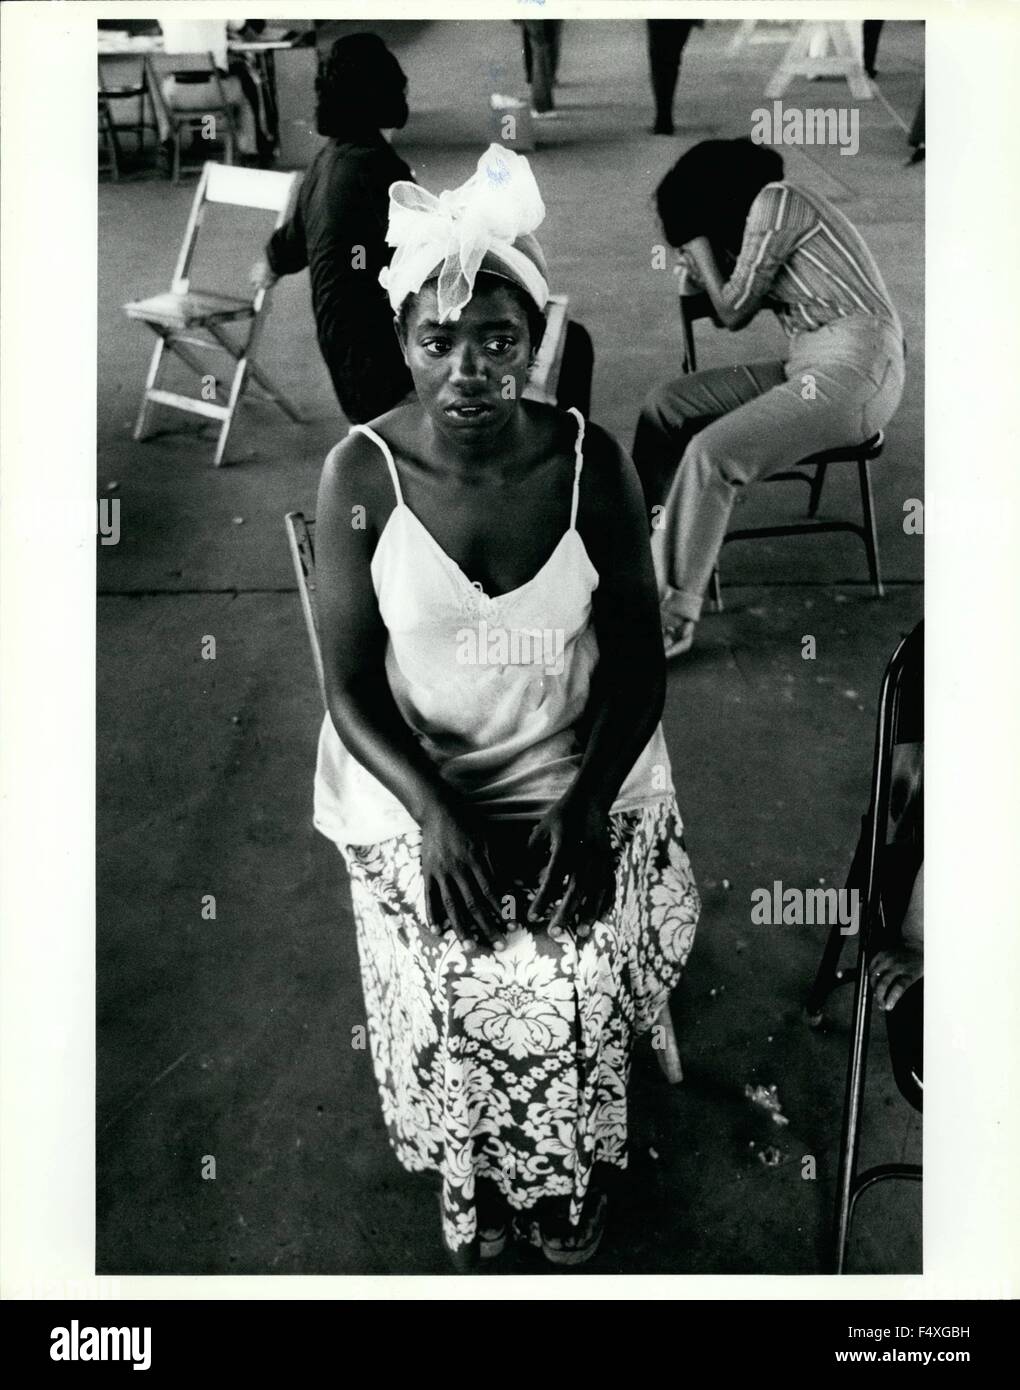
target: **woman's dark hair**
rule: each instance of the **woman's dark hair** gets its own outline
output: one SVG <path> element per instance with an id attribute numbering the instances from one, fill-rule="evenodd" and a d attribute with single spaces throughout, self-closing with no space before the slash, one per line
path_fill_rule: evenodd
<path id="1" fill-rule="evenodd" d="M 745 224 L 752 204 L 765 184 L 783 179 L 784 161 L 774 150 L 745 139 L 703 141 L 694 146 L 681 157 L 658 185 L 655 195 L 660 221 L 669 244 L 678 248 L 698 236 L 707 236 L 718 261 L 732 260 L 739 253 Z"/>
<path id="2" fill-rule="evenodd" d="M 377 34 L 362 32 L 337 38 L 319 69 L 316 81 L 316 124 L 320 134 L 338 139 L 360 131 L 404 126 L 408 115 L 406 96 L 407 80 L 396 58 Z"/>
<path id="3" fill-rule="evenodd" d="M 536 351 L 544 334 L 546 324 L 545 315 L 528 293 L 515 282 L 483 270 L 476 277 L 475 288 L 485 290 L 504 289 L 514 297 L 526 318 L 529 332 L 529 345 L 532 352 Z M 398 317 L 402 329 L 406 331 L 412 307 L 418 295 L 408 295 L 400 306 Z M 429 287 L 436 288 L 438 278 L 434 277 L 424 282 L 422 289 Z"/>

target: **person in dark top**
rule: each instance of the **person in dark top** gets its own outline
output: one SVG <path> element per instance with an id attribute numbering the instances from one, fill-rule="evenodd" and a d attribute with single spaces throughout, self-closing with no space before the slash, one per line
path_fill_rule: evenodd
<path id="1" fill-rule="evenodd" d="M 251 275 L 255 284 L 270 285 L 281 276 L 309 268 L 313 308 L 319 345 L 344 414 L 353 423 L 367 422 L 396 406 L 414 388 L 394 329 L 392 312 L 377 277 L 392 255 L 385 241 L 391 183 L 412 179 L 412 172 L 381 133 L 383 129 L 403 127 L 408 117 L 407 80 L 396 58 L 376 34 L 358 32 L 335 41 L 316 81 L 318 131 L 330 138 L 304 175 L 293 217 L 272 236 Z"/>

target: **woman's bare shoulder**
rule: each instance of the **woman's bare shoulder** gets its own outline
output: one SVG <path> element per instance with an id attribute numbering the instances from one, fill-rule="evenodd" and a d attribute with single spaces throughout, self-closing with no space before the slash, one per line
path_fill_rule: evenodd
<path id="1" fill-rule="evenodd" d="M 594 493 L 608 497 L 618 496 L 621 486 L 634 467 L 628 455 L 613 435 L 601 426 L 589 420 L 585 422 L 583 449 L 585 476 Z"/>
<path id="2" fill-rule="evenodd" d="M 382 526 L 396 500 L 393 486 L 383 452 L 375 441 L 360 431 L 354 430 L 336 444 L 326 457 L 319 486 L 318 509 L 320 515 L 326 512 L 348 512 L 351 507 L 361 506 L 372 530 Z"/>

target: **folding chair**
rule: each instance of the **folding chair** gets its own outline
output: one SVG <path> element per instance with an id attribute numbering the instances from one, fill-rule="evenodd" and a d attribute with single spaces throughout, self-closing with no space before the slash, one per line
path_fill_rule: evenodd
<path id="1" fill-rule="evenodd" d="M 107 169 L 114 181 L 119 180 L 121 167 L 121 152 L 107 96 L 100 90 L 97 94 L 98 112 L 98 128 L 108 159 Z M 100 163 L 100 173 L 105 167 Z"/>
<path id="2" fill-rule="evenodd" d="M 115 59 L 99 57 L 97 61 L 97 81 L 99 98 L 100 128 L 106 139 L 111 156 L 111 171 L 115 179 L 119 177 L 122 153 L 119 142 L 118 131 L 133 131 L 139 155 L 144 147 L 146 129 L 158 131 L 148 73 L 144 58 L 117 55 Z M 137 102 L 137 119 L 131 124 L 118 125 L 115 116 L 115 105 L 123 102 Z M 152 119 L 146 119 L 147 106 L 152 109 Z"/>
<path id="3" fill-rule="evenodd" d="M 149 324 L 158 339 L 150 365 L 134 435 L 136 441 L 145 438 L 151 406 L 159 404 L 222 422 L 214 456 L 215 466 L 221 466 L 234 416 L 249 376 L 291 421 L 300 422 L 297 410 L 256 364 L 255 357 L 269 293 L 260 287 L 249 300 L 191 288 L 189 274 L 207 202 L 276 212 L 276 228 L 289 217 L 300 175 L 227 166 L 210 162 L 205 165 L 197 187 L 170 292 L 124 305 L 126 316 Z M 196 375 L 206 376 L 203 365 L 192 353 L 193 348 L 226 352 L 236 363 L 228 393 L 215 381 L 215 400 L 196 398 L 161 389 L 157 384 L 165 350 L 175 353 Z M 235 342 L 226 331 L 227 324 L 248 325 L 244 343 Z"/>
<path id="4" fill-rule="evenodd" d="M 779 536 L 812 535 L 841 532 L 856 535 L 865 546 L 871 584 L 876 598 L 884 597 L 870 464 L 883 453 L 885 438 L 881 430 L 866 440 L 818 452 L 798 460 L 792 466 L 760 480 L 765 483 L 792 481 L 805 483 L 809 486 L 808 521 L 763 527 L 737 529 L 727 533 L 723 544 Z M 815 521 L 828 466 L 849 462 L 856 465 L 861 503 L 862 522 L 839 520 Z M 680 301 L 684 352 L 682 368 L 685 375 L 697 370 L 694 325 L 699 319 L 708 318 L 721 328 L 707 293 L 680 294 Z M 717 612 L 723 609 L 719 564 L 711 575 L 709 594 Z M 813 476 L 803 470 L 814 468 Z"/>
<path id="5" fill-rule="evenodd" d="M 857 1172 L 871 1007 L 868 967 L 875 954 L 896 940 L 914 877 L 924 857 L 922 844 L 887 844 L 894 752 L 898 744 L 923 743 L 923 676 L 924 646 L 922 621 L 896 648 L 884 674 L 879 701 L 870 802 L 847 884 L 858 889 L 862 905 L 857 930 L 858 956 L 853 971 L 841 971 L 838 965 L 845 940 L 838 925 L 831 929 L 817 974 L 805 1004 L 811 1026 L 821 1024 L 827 998 L 836 987 L 853 981 L 854 991 L 849 1056 L 839 1155 L 838 1186 L 834 1229 L 835 1271 L 844 1273 L 853 1215 L 860 1195 L 874 1184 L 889 1179 L 921 1180 L 923 1170 L 919 1164 L 887 1163 Z M 889 1037 L 898 1086 L 917 1111 L 923 1107 L 919 1078 L 905 1079 L 895 1051 L 906 1041 L 893 1026 L 894 1016 L 912 991 L 907 991 L 888 1017 Z"/>
<path id="6" fill-rule="evenodd" d="M 525 398 L 556 405 L 559 377 L 561 372 L 569 322 L 567 296 L 561 294 L 549 295 L 545 310 L 546 325 L 524 393 Z"/>
<path id="7" fill-rule="evenodd" d="M 324 673 L 319 634 L 316 601 L 314 536 L 315 522 L 299 512 L 289 512 L 284 519 L 293 567 L 317 680 L 324 707 L 326 703 Z M 661 1029 L 662 1045 L 655 1048 L 660 1067 L 667 1081 L 672 1084 L 679 1084 L 683 1079 L 682 1065 L 668 1000 L 657 1017 L 654 1030 Z"/>
<path id="8" fill-rule="evenodd" d="M 197 132 L 208 139 L 208 121 L 213 120 L 216 138 L 222 138 L 225 163 L 233 165 L 237 146 L 237 132 L 233 111 L 223 87 L 221 77 L 211 53 L 153 53 L 146 57 L 148 80 L 154 106 L 172 142 L 171 178 L 175 184 L 180 181 L 182 137 Z M 166 96 L 163 83 L 169 78 L 181 79 L 182 90 L 193 88 L 196 101 L 200 96 L 202 101 L 195 106 L 178 106 Z"/>

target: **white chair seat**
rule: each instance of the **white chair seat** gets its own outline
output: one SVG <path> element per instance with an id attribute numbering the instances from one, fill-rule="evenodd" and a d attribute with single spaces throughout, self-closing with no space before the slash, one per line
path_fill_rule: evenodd
<path id="1" fill-rule="evenodd" d="M 229 296 L 206 292 L 189 290 L 181 293 L 170 291 L 126 304 L 123 309 L 128 317 L 178 330 L 253 317 L 254 307 L 251 301 Z"/>

